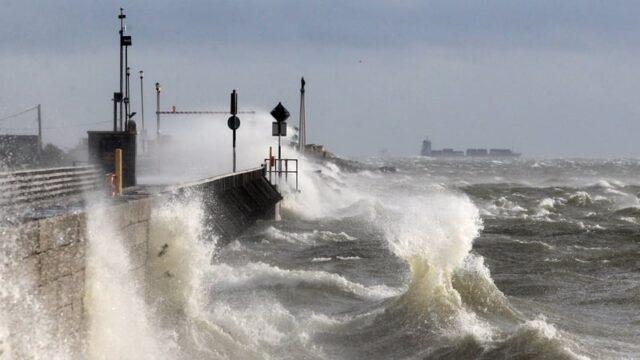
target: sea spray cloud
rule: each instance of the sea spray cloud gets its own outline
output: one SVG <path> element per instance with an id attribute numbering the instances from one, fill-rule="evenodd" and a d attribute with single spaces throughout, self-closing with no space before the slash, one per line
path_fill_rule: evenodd
<path id="1" fill-rule="evenodd" d="M 434 194 L 403 198 L 398 198 L 396 203 L 391 208 L 397 211 L 384 225 L 386 235 L 393 252 L 404 259 L 419 257 L 424 259 L 434 266 L 442 270 L 451 271 L 460 265 L 471 249 L 473 241 L 478 235 L 482 227 L 478 209 L 468 197 L 451 193 L 432 193 Z"/>
<path id="2" fill-rule="evenodd" d="M 232 172 L 232 132 L 227 126 L 225 116 L 198 116 L 182 118 L 173 118 L 164 120 L 168 140 L 161 146 L 159 158 L 141 158 L 140 183 L 172 183 L 197 180 L 208 177 Z M 239 115 L 241 119 L 241 126 L 237 131 L 237 171 L 259 167 L 268 156 L 270 146 L 277 155 L 277 138 L 271 137 L 271 117 L 262 111 L 255 114 Z M 282 149 L 283 157 L 289 156 L 294 150 L 289 147 L 287 138 L 282 139 Z"/>
<path id="3" fill-rule="evenodd" d="M 121 237 L 104 207 L 97 207 L 88 213 L 87 230 L 88 231 L 85 303 L 88 321 L 88 331 L 87 350 L 89 357 L 97 359 L 124 358 L 166 358 L 172 346 L 165 334 L 157 328 L 150 310 L 147 306 L 143 297 L 143 289 L 135 276 L 135 272 L 129 254 L 122 243 L 128 240 Z"/>
<path id="4" fill-rule="evenodd" d="M 297 216 L 313 219 L 328 217 L 336 218 L 352 215 L 360 210 L 367 211 L 371 206 L 374 197 L 353 187 L 349 175 L 341 171 L 334 163 L 320 163 L 310 158 L 300 154 L 294 154 L 299 157 L 302 165 L 299 174 L 299 182 L 300 192 L 295 192 L 292 186 L 292 180 L 280 187 L 287 195 L 282 204 L 282 208 L 286 211 L 290 211 Z M 359 204 L 364 206 L 359 208 Z"/>

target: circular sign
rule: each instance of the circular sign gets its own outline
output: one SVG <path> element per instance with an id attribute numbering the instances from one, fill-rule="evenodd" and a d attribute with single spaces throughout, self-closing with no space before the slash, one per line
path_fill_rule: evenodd
<path id="1" fill-rule="evenodd" d="M 236 116 L 231 116 L 228 120 L 228 126 L 231 130 L 235 130 L 239 128 L 240 126 L 240 119 Z"/>

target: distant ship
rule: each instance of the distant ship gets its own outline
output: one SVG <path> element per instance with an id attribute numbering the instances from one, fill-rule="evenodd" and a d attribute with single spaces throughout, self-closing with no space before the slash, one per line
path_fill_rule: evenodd
<path id="1" fill-rule="evenodd" d="M 516 158 L 521 156 L 521 154 L 515 152 L 510 149 L 498 148 L 487 149 L 481 148 L 470 148 L 466 150 L 466 154 L 463 150 L 456 150 L 452 148 L 444 148 L 440 150 L 433 150 L 431 141 L 427 137 L 422 144 L 421 155 L 431 157 L 463 158 Z"/>

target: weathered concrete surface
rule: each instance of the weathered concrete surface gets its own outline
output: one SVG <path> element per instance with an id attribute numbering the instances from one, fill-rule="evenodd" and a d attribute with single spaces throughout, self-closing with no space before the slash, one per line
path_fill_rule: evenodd
<path id="1" fill-rule="evenodd" d="M 28 308 L 15 311 L 37 312 L 34 316 L 48 319 L 51 339 L 55 344 L 62 344 L 76 354 L 80 354 L 86 333 L 85 325 L 86 309 L 84 305 L 87 232 L 87 211 L 25 222 L 22 226 L 0 229 L 1 241 L 12 241 L 11 254 L 1 254 L 16 261 L 12 276 L 29 281 L 22 281 L 23 291 L 31 300 L 15 306 Z M 196 196 L 202 199 L 206 222 L 213 225 L 214 231 L 225 241 L 239 234 L 258 219 L 273 218 L 276 204 L 282 197 L 264 177 L 261 169 L 245 172 L 173 187 L 152 196 L 123 198 L 119 203 L 111 205 L 108 212 L 111 219 L 107 219 L 123 241 L 137 280 L 144 281 L 145 267 L 150 256 L 158 256 L 149 252 L 149 228 L 153 207 L 176 198 Z M 28 324 L 22 324 L 18 322 L 8 326 L 10 344 L 0 344 L 0 358 L 4 347 L 10 346 L 14 355 L 31 352 L 33 335 L 23 333 L 33 331 Z"/>
<path id="2" fill-rule="evenodd" d="M 229 176 L 209 179 L 176 187 L 172 191 L 175 196 L 192 196 L 196 193 L 203 201 L 205 222 L 212 225 L 220 243 L 226 243 L 236 237 L 250 225 L 261 219 L 274 219 L 276 205 L 282 198 L 274 186 L 269 183 L 264 176 L 264 172 L 261 168 L 239 173 Z"/>
<path id="3" fill-rule="evenodd" d="M 86 214 L 78 213 L 31 221 L 17 227 L 1 230 L 2 241 L 7 242 L 14 241 L 13 246 L 3 246 L 5 259 L 10 259 L 11 263 L 5 264 L 6 275 L 15 279 L 3 279 L 3 285 L 12 286 L 8 291 L 18 292 L 16 302 L 3 310 L 8 311 L 8 320 L 14 322 L 8 326 L 10 344 L 1 344 L 10 348 L 11 358 L 31 358 L 30 354 L 41 340 L 37 331 L 46 332 L 49 342 L 70 349 L 80 348 L 84 332 L 83 323 L 83 310 L 86 228 Z M 9 350 L 0 348 L 0 353 Z"/>

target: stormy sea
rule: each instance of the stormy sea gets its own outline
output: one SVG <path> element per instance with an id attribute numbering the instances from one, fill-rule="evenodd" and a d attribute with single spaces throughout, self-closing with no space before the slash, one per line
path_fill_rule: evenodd
<path id="1" fill-rule="evenodd" d="M 302 192 L 288 195 L 282 207 L 282 221 L 262 223 L 245 236 L 218 249 L 212 277 L 206 280 L 208 293 L 205 311 L 241 348 L 269 358 L 368 359 L 515 359 L 636 358 L 640 352 L 640 272 L 640 200 L 640 162 L 633 160 L 477 160 L 434 160 L 412 158 L 393 160 L 369 159 L 369 164 L 398 168 L 396 173 L 359 172 L 347 174 L 330 165 L 318 165 L 312 175 L 306 176 Z"/>
<path id="2" fill-rule="evenodd" d="M 137 310 L 129 310 L 128 298 L 116 312 L 135 311 L 140 322 L 104 325 L 108 331 L 129 331 L 131 338 L 102 337 L 93 343 L 98 350 L 163 358 L 296 359 L 601 359 L 636 358 L 640 352 L 640 272 L 640 184 L 640 162 L 633 160 L 430 160 L 422 157 L 392 160 L 366 159 L 371 168 L 396 168 L 397 172 L 357 171 L 346 172 L 330 162 L 308 162 L 300 180 L 300 192 L 280 186 L 285 193 L 280 220 L 260 222 L 241 237 L 226 244 L 204 239 L 209 226 L 199 221 L 200 210 L 193 204 L 176 204 L 157 210 L 152 232 L 158 250 L 168 243 L 168 253 L 156 265 L 158 274 L 165 274 L 150 291 L 151 300 Z M 115 293 L 122 293 L 118 279 L 109 278 Z"/>
<path id="3" fill-rule="evenodd" d="M 279 187 L 284 196 L 278 220 L 259 222 L 238 238 L 224 241 L 217 236 L 214 224 L 206 224 L 198 198 L 172 203 L 152 210 L 149 252 L 158 255 L 149 265 L 149 282 L 137 282 L 122 242 L 98 216 L 89 217 L 85 300 L 88 334 L 83 355 L 65 353 L 64 344 L 47 342 L 48 324 L 39 324 L 37 309 L 15 321 L 33 341 L 33 358 L 154 359 L 636 359 L 640 353 L 640 183 L 640 160 L 439 160 L 417 157 L 399 159 L 362 158 L 363 169 L 344 169 L 331 162 L 305 158 L 298 191 L 283 181 Z M 2 296 L 19 298 L 20 279 L 4 277 Z"/>

